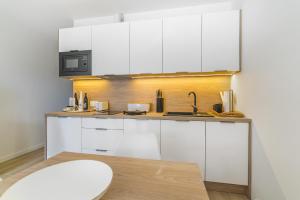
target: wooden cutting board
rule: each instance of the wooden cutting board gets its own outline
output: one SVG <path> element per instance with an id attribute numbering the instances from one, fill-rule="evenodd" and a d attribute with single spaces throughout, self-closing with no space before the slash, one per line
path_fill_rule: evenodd
<path id="1" fill-rule="evenodd" d="M 12 184 L 26 176 L 36 171 L 51 165 L 74 160 L 94 160 L 104 162 L 112 168 L 114 176 L 109 189 L 101 199 L 106 200 L 209 200 L 202 178 L 200 171 L 196 164 L 151 160 L 147 160 L 131 158 L 105 156 L 70 153 L 62 153 L 48 160 L 31 167 L 4 180 L 0 185 L 0 195 L 9 188 Z"/>

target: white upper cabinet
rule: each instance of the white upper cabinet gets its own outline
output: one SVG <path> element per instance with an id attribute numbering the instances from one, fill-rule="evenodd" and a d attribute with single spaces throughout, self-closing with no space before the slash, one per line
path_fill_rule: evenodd
<path id="1" fill-rule="evenodd" d="M 122 75 L 129 74 L 129 23 L 115 23 L 113 24 L 98 25 L 92 27 L 92 53 L 93 57 L 92 60 L 93 66 L 92 75 Z"/>
<path id="2" fill-rule="evenodd" d="M 248 185 L 248 151 L 249 123 L 233 123 L 211 122 L 206 122 L 206 181 L 224 183 L 234 184 L 241 185 Z"/>
<path id="3" fill-rule="evenodd" d="M 91 50 L 91 29 L 90 25 L 85 27 L 80 27 L 70 28 L 60 29 L 59 32 L 59 52 L 67 52 L 75 50 L 80 50 L 78 51 L 85 50 Z"/>
<path id="4" fill-rule="evenodd" d="M 240 11 L 238 10 L 209 13 L 201 15 L 195 15 L 136 21 L 69 28 L 59 30 L 59 52 L 66 52 L 74 50 L 92 50 L 92 76 L 111 75 L 148 74 L 191 72 L 239 71 L 240 71 Z"/>
<path id="5" fill-rule="evenodd" d="M 201 47 L 202 35 L 202 16 L 189 16 L 187 17 L 165 18 L 163 21 L 163 73 L 188 72 L 201 72 L 201 54 L 202 45 Z"/>
<path id="6" fill-rule="evenodd" d="M 224 71 L 240 71 L 240 13 L 240 10 L 230 11 L 213 13 L 203 14 L 203 39 L 202 58 L 203 62 L 202 69 L 203 72 Z"/>
<path id="7" fill-rule="evenodd" d="M 180 161 L 186 162 L 197 163 L 201 170 L 203 179 L 205 176 L 205 122 L 201 121 L 177 121 L 161 120 L 161 146 L 162 156 L 163 160 L 167 160 Z"/>
<path id="8" fill-rule="evenodd" d="M 130 27 L 130 74 L 153 73 L 162 73 L 162 20 L 148 20 L 146 21 L 141 21 L 131 22 Z"/>

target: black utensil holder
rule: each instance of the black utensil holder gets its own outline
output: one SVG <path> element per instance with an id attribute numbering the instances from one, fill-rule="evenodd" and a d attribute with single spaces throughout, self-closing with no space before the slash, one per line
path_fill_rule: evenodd
<path id="1" fill-rule="evenodd" d="M 161 113 L 164 112 L 164 98 L 157 98 L 156 107 L 156 111 L 157 113 Z"/>

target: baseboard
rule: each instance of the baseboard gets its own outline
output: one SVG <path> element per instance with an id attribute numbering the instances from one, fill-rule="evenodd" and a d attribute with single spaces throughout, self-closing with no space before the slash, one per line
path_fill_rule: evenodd
<path id="1" fill-rule="evenodd" d="M 207 190 L 209 190 L 221 192 L 226 192 L 239 194 L 243 194 L 247 196 L 248 196 L 248 186 L 239 185 L 229 184 L 222 183 L 210 182 L 205 181 L 205 185 Z"/>
<path id="2" fill-rule="evenodd" d="M 24 154 L 28 153 L 32 151 L 34 151 L 38 149 L 42 148 L 46 145 L 44 143 L 42 144 L 40 144 L 27 148 L 12 154 L 7 155 L 0 158 L 0 163 L 13 159 Z"/>

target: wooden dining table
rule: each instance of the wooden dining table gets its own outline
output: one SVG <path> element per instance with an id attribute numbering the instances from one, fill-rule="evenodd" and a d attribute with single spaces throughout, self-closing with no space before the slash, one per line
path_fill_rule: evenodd
<path id="1" fill-rule="evenodd" d="M 104 162 L 112 168 L 113 172 L 113 177 L 111 185 L 101 200 L 209 200 L 200 170 L 196 164 L 166 161 L 156 160 L 149 160 L 132 158 L 109 156 L 105 156 L 86 154 L 63 152 L 63 153 L 35 165 L 10 177 L 7 178 L 0 183 L 0 196 L 11 186 L 19 180 L 39 170 L 55 164 L 76 160 L 95 160 Z M 59 181 L 59 177 L 57 177 L 57 181 Z"/>

